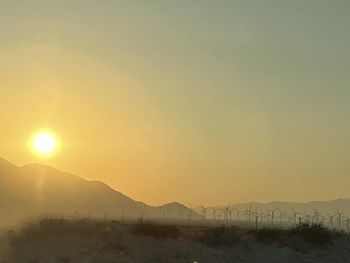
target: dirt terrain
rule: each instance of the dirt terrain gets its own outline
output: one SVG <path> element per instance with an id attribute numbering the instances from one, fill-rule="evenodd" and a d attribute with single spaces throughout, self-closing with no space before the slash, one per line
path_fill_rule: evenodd
<path id="1" fill-rule="evenodd" d="M 73 223 L 59 220 L 49 220 L 35 224 L 27 225 L 12 232 L 3 233 L 1 239 L 0 262 L 15 263 L 37 263 L 41 262 L 56 263 L 102 263 L 123 262 L 127 263 L 138 262 L 142 263 L 155 262 L 194 262 L 205 263 L 244 262 L 295 263 L 306 262 L 310 263 L 315 262 L 321 263 L 332 262 L 350 262 L 350 240 L 347 234 L 331 234 L 330 238 L 321 235 L 318 239 L 323 238 L 325 243 L 297 239 L 293 236 L 282 237 L 290 232 L 263 230 L 258 232 L 233 228 L 211 228 L 165 225 L 142 223 L 123 224 L 116 222 L 107 223 L 82 221 Z"/>

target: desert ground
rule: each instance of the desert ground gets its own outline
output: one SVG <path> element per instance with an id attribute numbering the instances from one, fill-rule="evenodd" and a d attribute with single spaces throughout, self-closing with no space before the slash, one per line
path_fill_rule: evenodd
<path id="1" fill-rule="evenodd" d="M 252 229 L 232 226 L 226 227 L 165 224 L 148 222 L 107 222 L 83 220 L 43 219 L 37 222 L 27 223 L 12 229 L 2 230 L 0 256 L 2 263 L 93 263 L 112 263 L 123 262 L 127 263 L 138 262 L 142 263 L 155 262 L 177 262 L 222 263 L 227 262 L 240 263 L 260 262 L 264 263 L 279 262 L 295 263 L 306 262 L 350 262 L 350 238 L 347 233 L 331 231 L 318 225 L 305 225 L 287 229 L 268 228 Z"/>

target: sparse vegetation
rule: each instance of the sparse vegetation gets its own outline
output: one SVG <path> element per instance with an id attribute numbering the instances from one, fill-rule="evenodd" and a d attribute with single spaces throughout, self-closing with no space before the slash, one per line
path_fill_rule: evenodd
<path id="1" fill-rule="evenodd" d="M 223 227 L 225 226 L 219 226 L 221 227 L 213 228 L 209 229 L 204 232 L 204 235 L 199 238 L 200 242 L 206 245 L 215 247 L 220 246 L 228 246 L 230 247 L 235 246 L 242 243 L 242 237 L 241 233 L 239 233 L 237 229 L 233 227 L 227 228 Z"/>
<path id="2" fill-rule="evenodd" d="M 159 239 L 164 238 L 170 238 L 175 239 L 179 237 L 180 233 L 179 228 L 173 225 L 167 225 L 157 224 L 149 222 L 141 222 L 143 223 L 138 223 L 134 225 L 134 233 L 137 235 L 146 236 L 155 238 Z"/>
<path id="3" fill-rule="evenodd" d="M 262 243 L 270 245 L 275 244 L 285 244 L 288 239 L 287 234 L 288 231 L 283 229 L 271 228 L 261 228 L 263 229 L 249 231 L 256 239 L 258 241 Z"/>
<path id="4" fill-rule="evenodd" d="M 325 254 L 330 253 L 327 247 L 332 248 L 333 243 L 340 241 L 350 245 L 348 233 L 332 231 L 319 224 L 301 224 L 291 229 L 273 228 L 264 228 L 256 230 L 251 230 L 244 228 L 221 226 L 217 227 L 162 224 L 153 222 L 126 223 L 83 220 L 44 219 L 34 224 L 28 224 L 19 231 L 10 234 L 14 251 L 24 251 L 20 248 L 33 247 L 43 247 L 49 242 L 53 248 L 62 247 L 62 251 L 71 245 L 75 244 L 71 250 L 71 255 L 78 253 L 87 253 L 87 255 L 121 255 L 132 258 L 143 258 L 143 253 L 147 253 L 148 257 L 147 262 L 156 262 L 160 253 L 165 260 L 174 257 L 172 262 L 186 262 L 193 258 L 199 258 L 203 253 L 207 253 L 206 257 L 213 259 L 217 256 L 214 252 L 219 250 L 226 259 L 230 258 L 231 253 L 242 253 L 247 256 L 251 253 L 265 253 L 262 251 L 278 251 L 282 249 L 289 249 L 289 253 L 302 252 L 311 256 L 314 250 L 321 251 Z M 65 256 L 65 254 L 55 254 L 55 256 Z"/>
<path id="5" fill-rule="evenodd" d="M 214 228 L 207 229 L 198 234 L 196 240 L 205 245 L 210 246 L 226 246 L 230 247 L 239 245 L 246 241 L 248 236 L 252 236 L 255 241 L 270 245 L 288 246 L 294 248 L 299 246 L 294 245 L 299 242 L 308 244 L 317 247 L 323 247 L 332 244 L 334 238 L 347 234 L 333 231 L 328 229 L 320 224 L 308 224 L 304 223 L 290 229 L 266 228 L 255 230 L 244 230 L 233 227 L 226 227 L 222 226 Z M 51 237 L 75 236 L 85 238 L 97 238 L 108 243 L 113 240 L 120 238 L 121 234 L 120 225 L 116 228 L 113 224 L 107 224 L 85 220 L 75 221 L 60 219 L 48 218 L 42 220 L 36 224 L 29 224 L 22 228 L 21 232 L 14 236 L 14 241 L 23 241 Z M 141 222 L 124 226 L 128 232 L 132 232 L 135 236 L 141 236 L 150 237 L 158 239 L 166 239 L 164 238 L 177 239 L 182 235 L 180 228 L 174 225 L 160 224 L 149 222 Z"/>
<path id="6" fill-rule="evenodd" d="M 318 247 L 324 247 L 331 244 L 334 238 L 339 233 L 331 231 L 320 224 L 309 224 L 303 223 L 293 228 L 288 229 L 264 228 L 264 229 L 250 231 L 256 238 L 256 240 L 265 244 L 272 245 L 286 246 L 298 250 L 305 250 L 307 246 Z"/>
<path id="7" fill-rule="evenodd" d="M 33 239 L 46 238 L 51 236 L 60 237 L 69 235 L 70 236 L 77 236 L 86 238 L 89 237 L 98 237 L 105 233 L 105 229 L 103 225 L 83 220 L 79 221 L 72 221 L 63 219 L 47 218 L 48 219 L 43 219 L 36 224 L 28 224 L 23 227 L 20 234 L 21 239 Z"/>
<path id="8" fill-rule="evenodd" d="M 284 247 L 289 247 L 295 250 L 304 251 L 311 247 L 325 247 L 332 244 L 333 240 L 339 236 L 348 236 L 344 233 L 332 231 L 319 224 L 305 224 L 305 223 L 290 229 L 274 228 L 264 228 L 256 230 L 244 230 L 233 227 L 224 227 L 222 226 L 206 230 L 199 240 L 202 244 L 215 247 L 222 246 L 231 247 L 243 245 L 248 245 L 254 242 L 258 242 L 267 245 L 272 245 Z"/>
<path id="9" fill-rule="evenodd" d="M 57 238 L 67 238 L 72 237 L 95 240 L 99 242 L 99 248 L 102 249 L 106 248 L 123 249 L 128 249 L 127 239 L 123 236 L 120 228 L 117 228 L 112 225 L 107 225 L 103 223 L 86 220 L 75 221 L 62 219 L 47 218 L 40 221 L 36 224 L 28 224 L 23 227 L 19 233 L 15 234 L 12 238 L 12 242 L 14 245 L 21 244 L 52 237 Z"/>
<path id="10" fill-rule="evenodd" d="M 291 229 L 288 234 L 291 236 L 297 236 L 302 238 L 312 245 L 321 247 L 329 245 L 333 242 L 333 239 L 335 236 L 340 234 L 340 232 L 333 232 L 320 224 L 309 224 L 303 223 L 294 228 Z"/>

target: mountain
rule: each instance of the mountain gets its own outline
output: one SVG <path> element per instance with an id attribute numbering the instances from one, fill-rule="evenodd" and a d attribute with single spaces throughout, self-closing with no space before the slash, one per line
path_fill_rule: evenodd
<path id="1" fill-rule="evenodd" d="M 22 218 L 30 216 L 47 215 L 52 215 L 86 217 L 89 216 L 99 218 L 115 218 L 159 217 L 180 217 L 184 218 L 193 213 L 190 209 L 178 203 L 173 203 L 158 207 L 151 206 L 142 202 L 136 201 L 113 189 L 103 182 L 95 181 L 88 181 L 74 175 L 60 171 L 52 167 L 39 164 L 33 164 L 20 167 L 0 158 L 0 216 L 2 219 L 7 218 Z M 195 213 L 195 217 L 199 217 Z"/>
<path id="2" fill-rule="evenodd" d="M 176 202 L 172 202 L 161 206 L 159 206 L 160 212 L 162 216 L 162 217 L 179 218 L 187 218 L 192 217 L 199 218 L 198 216 L 192 209 L 185 207 L 181 204 Z"/>

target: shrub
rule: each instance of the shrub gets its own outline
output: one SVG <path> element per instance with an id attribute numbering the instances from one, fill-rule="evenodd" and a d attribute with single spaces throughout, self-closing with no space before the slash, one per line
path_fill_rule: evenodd
<path id="1" fill-rule="evenodd" d="M 289 233 L 292 236 L 297 236 L 302 238 L 306 241 L 312 245 L 321 247 L 324 246 L 331 244 L 333 240 L 333 233 L 328 229 L 320 224 L 309 224 L 303 223 L 290 230 Z"/>
<path id="2" fill-rule="evenodd" d="M 271 244 L 282 243 L 288 238 L 287 235 L 287 231 L 285 230 L 273 228 L 262 228 L 264 229 L 254 230 L 250 231 L 250 233 L 254 235 L 256 237 L 257 241 L 267 244 Z"/>
<path id="3" fill-rule="evenodd" d="M 123 250 L 128 249 L 131 243 L 132 243 L 127 233 L 128 229 L 122 229 L 121 227 L 111 226 L 98 222 L 89 221 L 87 220 L 73 221 L 62 219 L 47 218 L 42 220 L 35 224 L 29 224 L 23 227 L 21 231 L 14 235 L 11 240 L 13 245 L 27 243 L 29 243 L 35 240 L 48 238 L 52 237 L 65 238 L 77 237 L 85 239 L 89 239 L 97 241 L 101 249 L 108 248 Z"/>
<path id="4" fill-rule="evenodd" d="M 164 238 L 170 238 L 175 239 L 179 237 L 180 233 L 179 229 L 175 226 L 171 225 L 165 225 L 157 224 L 149 222 L 142 222 L 134 225 L 134 233 L 137 235 L 146 236 L 155 238 L 159 239 Z"/>
<path id="5" fill-rule="evenodd" d="M 96 224 L 91 222 L 81 221 L 72 221 L 61 219 L 48 218 L 42 220 L 35 224 L 31 223 L 23 227 L 19 233 L 15 236 L 14 241 L 23 242 L 29 241 L 34 239 L 38 239 L 50 237 L 63 237 L 76 236 L 84 238 L 94 238 L 103 236 L 106 232 L 105 226 L 101 224 Z"/>
<path id="6" fill-rule="evenodd" d="M 216 247 L 219 246 L 227 246 L 231 247 L 236 245 L 241 244 L 242 240 L 241 236 L 237 229 L 233 227 L 227 228 L 223 226 L 215 228 L 213 228 L 205 231 L 203 236 L 201 237 L 200 237 L 199 241 L 205 245 L 210 246 Z"/>
<path id="7" fill-rule="evenodd" d="M 316 247 L 323 247 L 328 245 L 332 243 L 333 237 L 336 234 L 319 224 L 309 224 L 303 223 L 291 229 L 280 229 L 266 228 L 258 230 L 253 230 L 249 232 L 254 235 L 257 241 L 267 244 L 272 245 L 287 246 L 297 250 L 305 250 L 309 244 L 310 245 Z"/>

